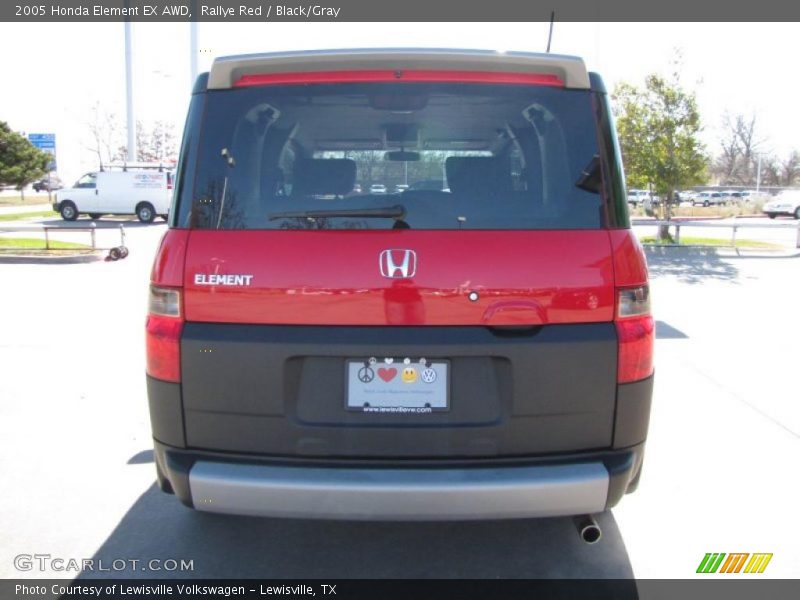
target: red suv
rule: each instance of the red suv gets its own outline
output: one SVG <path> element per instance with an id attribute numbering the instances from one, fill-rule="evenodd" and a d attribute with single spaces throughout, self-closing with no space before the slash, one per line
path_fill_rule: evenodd
<path id="1" fill-rule="evenodd" d="M 577 58 L 545 54 L 420 50 L 362 50 L 221 57 L 196 83 L 185 128 L 170 224 L 154 262 L 147 326 L 147 379 L 158 478 L 161 488 L 198 510 L 255 515 L 357 519 L 478 519 L 593 514 L 613 506 L 638 483 L 650 411 L 654 333 L 645 257 L 630 228 L 619 152 L 603 81 Z M 369 193 L 378 183 L 390 192 Z"/>

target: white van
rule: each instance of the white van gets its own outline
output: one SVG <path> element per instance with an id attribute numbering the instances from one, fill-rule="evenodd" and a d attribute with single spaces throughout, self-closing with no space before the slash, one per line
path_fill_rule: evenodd
<path id="1" fill-rule="evenodd" d="M 123 215 L 135 214 L 141 222 L 151 223 L 157 215 L 166 220 L 171 200 L 173 185 L 173 173 L 165 169 L 135 169 L 130 167 L 125 170 L 92 172 L 85 174 L 70 188 L 58 190 L 53 205 L 54 210 L 60 213 L 64 220 L 73 221 L 81 214 L 87 214 L 93 219 L 97 219 L 106 214 Z"/>

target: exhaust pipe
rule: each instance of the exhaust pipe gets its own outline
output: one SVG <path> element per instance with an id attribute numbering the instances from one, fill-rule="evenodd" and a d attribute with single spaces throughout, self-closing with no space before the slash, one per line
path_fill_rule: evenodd
<path id="1" fill-rule="evenodd" d="M 578 532 L 583 541 L 588 544 L 593 544 L 598 542 L 602 536 L 602 532 L 598 524 L 592 515 L 581 515 L 575 517 L 573 519 Z"/>

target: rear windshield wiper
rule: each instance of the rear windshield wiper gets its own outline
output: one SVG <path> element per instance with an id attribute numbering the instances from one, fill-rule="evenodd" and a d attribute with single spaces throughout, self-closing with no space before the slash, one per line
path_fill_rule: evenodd
<path id="1" fill-rule="evenodd" d="M 338 209 L 298 211 L 289 211 L 276 213 L 272 213 L 268 215 L 269 221 L 286 218 L 303 218 L 307 219 L 330 218 L 345 217 L 368 218 L 384 218 L 403 219 L 406 214 L 406 208 L 402 205 L 395 205 L 389 207 L 375 208 Z"/>

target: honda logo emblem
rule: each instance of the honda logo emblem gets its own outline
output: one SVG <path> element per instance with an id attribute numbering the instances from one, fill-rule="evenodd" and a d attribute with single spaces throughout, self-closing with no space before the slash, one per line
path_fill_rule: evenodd
<path id="1" fill-rule="evenodd" d="M 387 249 L 380 253 L 379 261 L 381 276 L 388 278 L 411 278 L 416 274 L 417 258 L 416 254 L 413 250 L 405 249 Z"/>

